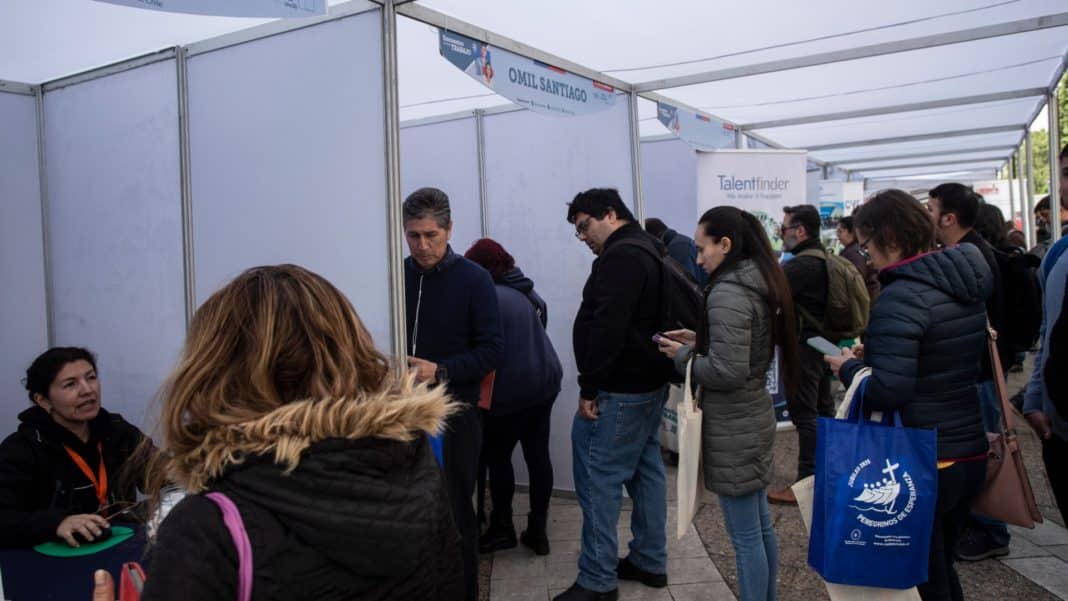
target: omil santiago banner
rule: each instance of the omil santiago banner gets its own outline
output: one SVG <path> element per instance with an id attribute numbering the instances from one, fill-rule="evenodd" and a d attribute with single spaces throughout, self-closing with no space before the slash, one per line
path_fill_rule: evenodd
<path id="1" fill-rule="evenodd" d="M 439 29 L 440 53 L 443 57 L 477 81 L 520 106 L 540 113 L 557 116 L 572 116 L 600 112 L 615 105 L 617 94 L 614 88 L 550 65 L 536 61 L 444 29 Z"/>

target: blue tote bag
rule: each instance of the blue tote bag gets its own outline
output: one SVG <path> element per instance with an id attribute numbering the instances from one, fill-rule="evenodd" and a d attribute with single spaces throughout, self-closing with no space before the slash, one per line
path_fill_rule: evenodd
<path id="1" fill-rule="evenodd" d="M 840 584 L 898 589 L 905 589 L 927 581 L 929 548 L 937 497 L 937 460 L 936 431 L 902 427 L 899 415 L 885 415 L 882 423 L 864 419 L 863 402 L 866 380 L 846 419 L 819 418 L 817 428 L 816 471 L 808 562 L 826 581 Z"/>

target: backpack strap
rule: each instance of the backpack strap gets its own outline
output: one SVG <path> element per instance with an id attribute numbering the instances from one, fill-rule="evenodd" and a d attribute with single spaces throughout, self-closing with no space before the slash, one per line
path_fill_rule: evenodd
<path id="1" fill-rule="evenodd" d="M 219 507 L 225 524 L 230 533 L 238 554 L 238 574 L 237 601 L 251 601 L 251 595 L 253 570 L 251 545 L 242 519 L 238 509 L 231 499 L 221 492 L 212 492 L 204 495 Z"/>

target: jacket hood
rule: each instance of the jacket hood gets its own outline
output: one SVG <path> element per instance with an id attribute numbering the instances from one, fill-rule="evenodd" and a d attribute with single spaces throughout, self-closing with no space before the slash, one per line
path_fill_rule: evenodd
<path id="1" fill-rule="evenodd" d="M 887 267 L 880 272 L 879 277 L 884 286 L 897 279 L 906 279 L 918 281 L 942 291 L 951 297 L 963 303 L 985 302 L 992 292 L 993 280 L 990 270 L 981 252 L 973 244 L 965 244 L 919 255 Z"/>
<path id="2" fill-rule="evenodd" d="M 517 267 L 515 267 L 502 275 L 500 279 L 499 283 L 514 289 L 524 294 L 530 293 L 534 288 L 534 282 L 529 278 Z"/>
<path id="3" fill-rule="evenodd" d="M 749 259 L 745 259 L 740 261 L 729 271 L 725 273 L 720 277 L 715 279 L 715 284 L 726 283 L 732 283 L 746 288 L 751 290 L 761 297 L 767 299 L 769 292 L 769 288 L 767 283 L 755 261 Z"/>
<path id="4" fill-rule="evenodd" d="M 439 434 L 446 418 L 459 407 L 451 403 L 443 385 L 430 388 L 425 384 L 415 385 L 413 377 L 408 377 L 390 389 L 352 399 L 311 399 L 289 403 L 256 419 L 210 430 L 195 448 L 184 454 L 172 475 L 189 493 L 200 493 L 212 481 L 221 477 L 229 468 L 242 464 L 246 458 L 259 455 L 271 457 L 271 462 L 285 467 L 285 474 L 292 473 L 302 461 L 302 455 L 312 445 L 333 439 L 348 441 L 373 438 L 409 442 L 426 433 Z"/>
<path id="5" fill-rule="evenodd" d="M 426 275 L 443 272 L 460 260 L 462 257 L 454 252 L 450 245 L 447 245 L 445 254 L 440 262 L 436 265 L 428 270 L 423 270 L 415 261 L 413 257 L 409 256 L 405 258 L 405 268 L 412 271 L 417 274 L 422 274 Z"/>
<path id="6" fill-rule="evenodd" d="M 78 448 L 85 444 L 76 435 L 54 421 L 49 413 L 37 404 L 19 413 L 18 417 L 20 424 L 17 431 L 29 440 L 39 443 L 55 445 L 66 445 Z M 108 426 L 112 420 L 112 415 L 101 407 L 97 415 L 90 423 L 90 442 L 96 441 L 107 435 L 109 430 Z"/>

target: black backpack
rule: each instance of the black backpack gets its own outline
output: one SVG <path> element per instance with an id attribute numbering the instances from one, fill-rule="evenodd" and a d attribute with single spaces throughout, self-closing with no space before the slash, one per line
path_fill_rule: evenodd
<path id="1" fill-rule="evenodd" d="M 662 332 L 682 328 L 690 329 L 696 332 L 700 323 L 701 313 L 704 309 L 704 300 L 702 292 L 690 272 L 664 251 L 663 253 L 655 246 L 652 240 L 646 241 L 636 238 L 624 238 L 616 244 L 638 247 L 656 258 L 661 263 L 661 273 L 660 292 L 661 306 L 658 322 L 658 330 Z"/>
<path id="2" fill-rule="evenodd" d="M 1015 353 L 1030 351 L 1037 342 L 1042 316 L 1042 294 L 1038 276 L 1040 261 L 1036 256 L 1024 252 L 1020 249 L 1011 249 L 1007 251 L 993 249 L 1001 273 L 1004 296 L 1004 317 L 1003 332 L 999 332 L 999 339 L 1008 343 L 1007 348 Z"/>

